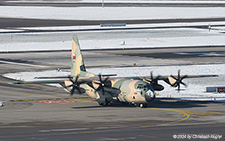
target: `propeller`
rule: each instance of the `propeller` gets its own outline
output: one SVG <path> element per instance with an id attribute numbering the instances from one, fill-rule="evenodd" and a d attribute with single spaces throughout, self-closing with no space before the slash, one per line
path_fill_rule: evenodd
<path id="1" fill-rule="evenodd" d="M 158 76 L 154 78 L 153 73 L 153 71 L 151 71 L 150 74 L 150 78 L 151 80 L 146 79 L 146 81 L 150 83 L 154 90 L 160 91 L 164 89 L 164 87 L 162 85 L 158 84 L 158 81 L 161 76 L 159 74 Z"/>
<path id="2" fill-rule="evenodd" d="M 71 97 L 74 93 L 75 89 L 79 92 L 80 95 L 81 93 L 80 86 L 79 88 L 80 83 L 77 83 L 79 76 L 77 75 L 75 79 L 75 81 L 73 81 L 73 80 L 70 76 L 69 79 L 72 83 L 72 84 L 66 87 L 72 87 L 71 91 L 70 92 Z"/>
<path id="3" fill-rule="evenodd" d="M 180 75 L 180 70 L 178 70 L 178 77 L 177 78 L 172 75 L 171 76 L 172 78 L 176 80 L 176 82 L 171 86 L 175 87 L 174 86 L 176 87 L 177 85 L 178 89 L 177 88 L 178 92 L 182 89 L 180 89 L 180 84 L 185 85 L 183 86 L 187 87 L 187 85 L 181 81 L 185 78 L 187 78 L 187 75 L 186 75 L 182 77 Z"/>
<path id="4" fill-rule="evenodd" d="M 102 90 L 102 94 L 105 95 L 105 91 L 104 88 L 108 79 L 110 78 L 107 77 L 106 79 L 102 80 L 102 75 L 100 74 L 98 75 L 99 79 L 100 82 L 94 82 L 94 83 L 99 85 L 99 87 L 95 90 L 98 91 Z"/>
<path id="5" fill-rule="evenodd" d="M 150 72 L 151 81 L 148 81 L 153 85 L 158 85 L 158 79 L 162 76 L 158 75 L 154 80 L 153 74 L 153 71 Z"/>

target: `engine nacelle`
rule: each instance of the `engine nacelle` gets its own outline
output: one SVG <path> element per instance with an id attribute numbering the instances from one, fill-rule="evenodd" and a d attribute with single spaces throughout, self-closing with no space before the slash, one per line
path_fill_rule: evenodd
<path id="1" fill-rule="evenodd" d="M 163 86 L 159 84 L 154 84 L 156 85 L 151 85 L 154 90 L 156 91 L 160 91 L 164 90 L 164 86 Z"/>
<path id="2" fill-rule="evenodd" d="M 165 82 L 173 87 L 177 87 L 177 85 L 173 85 L 177 82 L 176 81 L 174 78 L 170 77 L 168 77 L 165 81 L 164 79 Z"/>

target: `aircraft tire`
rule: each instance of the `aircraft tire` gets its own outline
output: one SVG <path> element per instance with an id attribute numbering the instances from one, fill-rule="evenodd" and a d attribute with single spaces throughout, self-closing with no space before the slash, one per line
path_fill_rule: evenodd
<path id="1" fill-rule="evenodd" d="M 140 103 L 139 106 L 140 108 L 144 108 L 147 107 L 147 104 Z"/>
<path id="2" fill-rule="evenodd" d="M 106 100 L 105 103 L 98 103 L 99 105 L 104 106 L 110 106 L 111 103 L 110 102 Z"/>
<path id="3" fill-rule="evenodd" d="M 106 104 L 102 103 L 97 103 L 101 106 L 104 106 Z"/>

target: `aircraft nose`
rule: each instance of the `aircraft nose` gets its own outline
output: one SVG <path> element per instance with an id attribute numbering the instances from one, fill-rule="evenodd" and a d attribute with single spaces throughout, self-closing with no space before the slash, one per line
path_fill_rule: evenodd
<path id="1" fill-rule="evenodd" d="M 145 95 L 145 99 L 148 103 L 149 102 L 155 99 L 155 95 L 153 91 L 149 90 L 148 90 Z"/>

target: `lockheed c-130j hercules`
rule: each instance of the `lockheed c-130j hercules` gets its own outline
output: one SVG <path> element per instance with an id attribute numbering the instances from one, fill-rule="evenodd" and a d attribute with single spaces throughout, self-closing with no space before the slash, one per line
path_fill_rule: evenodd
<path id="1" fill-rule="evenodd" d="M 181 76 L 179 70 L 177 76 L 169 75 L 171 76 L 153 76 L 151 71 L 151 75 L 146 77 L 109 77 L 112 75 L 96 75 L 87 71 L 85 67 L 81 52 L 80 47 L 77 36 L 74 34 L 72 41 L 71 66 L 71 75 L 67 76 L 51 77 L 35 77 L 38 79 L 43 79 L 39 81 L 32 81 L 26 82 L 22 81 L 14 82 L 14 84 L 49 83 L 58 83 L 67 91 L 72 95 L 73 95 L 75 91 L 81 94 L 86 93 L 92 98 L 96 99 L 99 105 L 111 105 L 114 101 L 118 101 L 122 103 L 128 103 L 137 105 L 141 107 L 146 107 L 148 103 L 152 101 L 156 98 L 155 91 L 161 91 L 165 88 L 157 82 L 160 80 L 164 81 L 173 87 L 178 87 L 178 91 L 180 91 L 180 84 L 187 86 L 182 80 L 186 78 L 212 77 L 216 77 L 218 75 L 187 75 Z M 45 80 L 50 79 L 52 80 Z"/>

